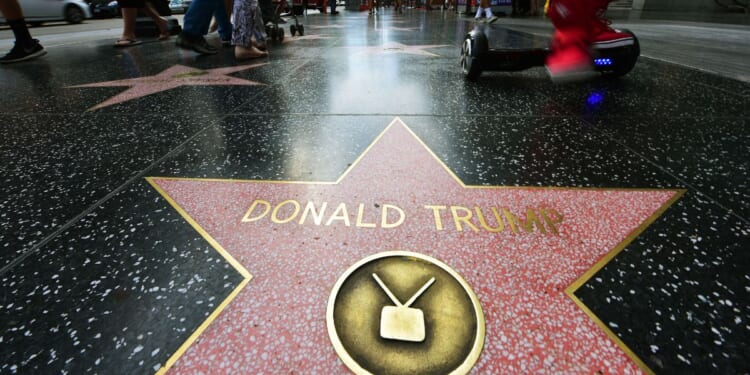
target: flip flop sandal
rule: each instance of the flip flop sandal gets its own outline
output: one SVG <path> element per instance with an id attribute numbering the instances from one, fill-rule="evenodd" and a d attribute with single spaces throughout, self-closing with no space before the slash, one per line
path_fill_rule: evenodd
<path id="1" fill-rule="evenodd" d="M 118 48 L 129 47 L 141 44 L 143 42 L 138 40 L 132 39 L 118 39 L 114 45 L 114 47 Z"/>

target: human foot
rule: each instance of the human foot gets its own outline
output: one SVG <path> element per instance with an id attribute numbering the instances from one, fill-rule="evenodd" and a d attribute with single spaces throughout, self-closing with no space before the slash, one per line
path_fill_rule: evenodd
<path id="1" fill-rule="evenodd" d="M 165 40 L 169 39 L 171 35 L 170 33 L 168 20 L 162 17 L 160 17 L 155 20 L 160 32 L 158 38 L 158 40 Z"/>
<path id="2" fill-rule="evenodd" d="M 259 49 L 253 46 L 248 48 L 240 46 L 235 46 L 235 55 L 236 59 L 241 60 L 251 59 L 256 58 L 264 57 L 268 56 L 268 52 L 259 50 Z"/>

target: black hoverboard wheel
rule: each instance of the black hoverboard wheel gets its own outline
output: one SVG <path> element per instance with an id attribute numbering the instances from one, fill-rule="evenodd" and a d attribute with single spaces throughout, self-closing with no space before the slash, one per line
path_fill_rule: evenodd
<path id="1" fill-rule="evenodd" d="M 479 30 L 475 29 L 470 32 L 466 35 L 462 45 L 461 56 L 461 65 L 463 73 L 468 80 L 474 81 L 480 76 L 483 70 L 483 61 L 482 60 L 487 58 L 488 46 L 487 36 Z"/>

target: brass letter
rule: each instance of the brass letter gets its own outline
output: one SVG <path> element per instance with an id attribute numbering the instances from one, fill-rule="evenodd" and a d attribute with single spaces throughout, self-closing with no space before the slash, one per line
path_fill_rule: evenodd
<path id="1" fill-rule="evenodd" d="M 364 206 L 363 202 L 359 204 L 359 205 L 357 217 L 356 222 L 356 226 L 359 227 L 373 228 L 376 227 L 376 223 L 367 223 L 363 222 Z"/>
<path id="2" fill-rule="evenodd" d="M 256 199 L 251 205 L 242 219 L 241 222 L 251 222 L 256 221 L 262 218 L 269 212 L 270 208 L 270 204 L 268 201 Z M 256 217 L 251 218 L 250 216 L 258 204 L 261 204 L 265 206 L 265 210 L 260 214 Z"/>
<path id="3" fill-rule="evenodd" d="M 323 218 L 323 216 L 327 207 L 327 202 L 323 202 L 323 203 L 319 212 L 316 213 L 314 203 L 309 200 L 303 212 L 299 221 L 300 225 L 304 224 L 309 212 L 312 216 L 315 224 L 316 225 L 320 226 Z"/>
<path id="4" fill-rule="evenodd" d="M 347 210 L 345 203 L 341 203 L 336 209 L 325 225 L 328 226 L 335 220 L 343 220 L 346 226 L 350 226 L 350 223 Z"/>
<path id="5" fill-rule="evenodd" d="M 482 212 L 479 206 L 475 206 L 475 211 L 482 227 L 486 230 L 490 232 L 495 233 L 503 231 L 505 227 L 504 223 L 496 207 L 492 207 L 491 209 L 495 217 L 497 223 L 497 227 L 493 228 L 488 225 Z"/>
<path id="6" fill-rule="evenodd" d="M 292 220 L 299 214 L 300 206 L 298 202 L 294 200 L 287 200 L 280 203 L 273 209 L 271 219 L 274 223 L 281 224 L 287 223 Z M 277 214 L 280 208 L 287 204 L 291 204 L 294 206 L 294 210 L 292 214 L 288 217 L 284 219 L 279 219 Z"/>
<path id="7" fill-rule="evenodd" d="M 461 222 L 462 222 L 469 226 L 474 232 L 478 232 L 479 230 L 475 225 L 470 222 L 470 220 L 472 217 L 472 211 L 466 207 L 460 206 L 451 206 L 451 210 L 452 212 L 455 225 L 458 231 L 463 231 L 463 226 L 462 228 Z M 459 216 L 458 211 L 461 210 L 466 214 L 463 216 Z"/>
<path id="8" fill-rule="evenodd" d="M 428 209 L 432 209 L 435 220 L 436 229 L 438 230 L 442 230 L 444 229 L 439 211 L 448 208 L 445 206 L 425 205 L 424 207 Z"/>
<path id="9" fill-rule="evenodd" d="M 563 222 L 564 216 L 560 213 L 554 209 L 545 209 L 540 209 L 541 213 L 551 232 L 558 235 L 557 225 Z M 552 213 L 554 217 L 552 217 L 547 213 Z"/>
<path id="10" fill-rule="evenodd" d="M 519 225 L 528 233 L 532 232 L 534 225 L 543 234 L 547 233 L 544 227 L 537 217 L 537 216 L 533 209 L 529 208 L 527 210 L 526 216 L 526 220 L 522 221 L 508 210 L 509 209 L 505 208 L 503 210 L 506 217 L 511 228 L 515 234 L 518 234 L 518 230 L 517 225 Z"/>
<path id="11" fill-rule="evenodd" d="M 394 228 L 402 224 L 405 219 L 405 215 L 404 211 L 400 208 L 394 205 L 387 204 L 383 204 L 382 208 L 381 225 L 382 228 Z M 387 223 L 388 211 L 389 209 L 393 209 L 397 211 L 399 215 L 399 219 L 393 223 Z"/>

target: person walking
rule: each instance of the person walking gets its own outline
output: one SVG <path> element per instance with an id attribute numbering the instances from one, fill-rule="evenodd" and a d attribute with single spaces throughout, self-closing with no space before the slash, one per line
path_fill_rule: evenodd
<path id="1" fill-rule="evenodd" d="M 493 15 L 490 3 L 490 0 L 477 0 L 477 9 L 475 17 L 475 20 L 480 21 L 483 11 L 485 15 L 488 23 L 494 23 L 498 18 Z"/>
<path id="2" fill-rule="evenodd" d="M 233 12 L 235 19 L 232 35 L 232 44 L 234 48 L 235 57 L 239 60 L 243 60 L 268 56 L 266 49 L 266 41 L 267 37 L 263 20 L 262 13 L 257 0 L 236 0 L 234 4 Z"/>
<path id="3" fill-rule="evenodd" d="M 330 15 L 338 15 L 339 13 L 336 9 L 337 4 L 337 0 L 328 0 L 330 4 Z"/>
<path id="4" fill-rule="evenodd" d="M 168 21 L 159 14 L 150 3 L 144 0 L 118 0 L 123 20 L 123 31 L 121 36 L 114 44 L 115 47 L 128 47 L 141 44 L 142 42 L 136 39 L 135 31 L 136 21 L 138 9 L 143 9 L 146 14 L 152 19 L 159 29 L 159 35 L 158 40 L 165 40 L 170 37 Z"/>
<path id="5" fill-rule="evenodd" d="M 15 38 L 15 43 L 10 52 L 0 59 L 0 63 L 14 63 L 33 59 L 46 54 L 46 52 L 38 40 L 31 37 L 18 0 L 0 0 L 0 11 L 5 18 L 7 23 L 11 28 Z"/>
<path id="6" fill-rule="evenodd" d="M 538 0 L 530 0 L 529 5 L 530 9 L 529 14 L 534 17 L 539 16 L 539 4 Z"/>
<path id="7" fill-rule="evenodd" d="M 233 9 L 233 0 L 223 0 L 224 9 L 227 15 L 227 19 L 230 20 L 232 15 L 231 12 Z M 214 17 L 209 29 L 209 33 L 212 33 L 218 31 L 219 25 L 219 24 L 216 17 Z"/>
<path id="8" fill-rule="evenodd" d="M 201 54 L 216 54 L 219 50 L 207 42 L 204 37 L 208 32 L 212 16 L 216 17 L 218 24 L 218 31 L 223 44 L 230 45 L 232 39 L 233 29 L 222 0 L 193 0 L 184 16 L 183 23 L 183 29 L 176 39 L 176 45 L 181 48 L 190 49 Z"/>

